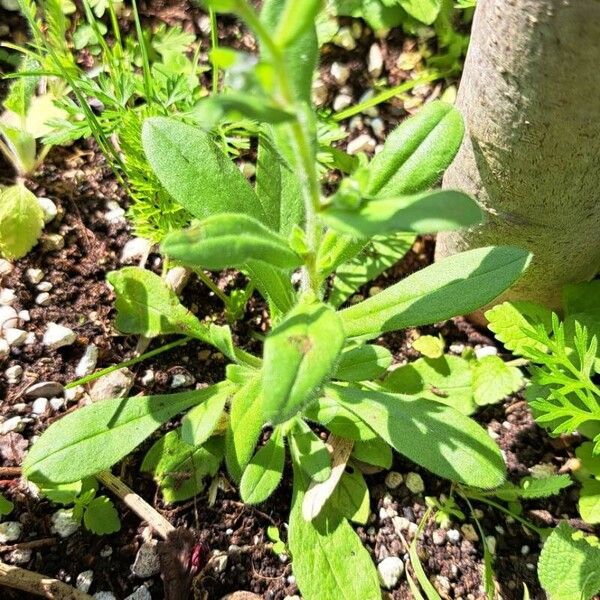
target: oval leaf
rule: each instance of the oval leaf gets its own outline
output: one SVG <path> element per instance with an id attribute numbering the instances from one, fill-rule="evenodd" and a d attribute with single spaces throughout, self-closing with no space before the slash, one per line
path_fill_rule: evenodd
<path id="1" fill-rule="evenodd" d="M 473 486 L 487 489 L 497 487 L 504 482 L 506 469 L 500 450 L 481 426 L 456 410 L 437 402 L 423 399 L 409 400 L 399 395 L 331 385 L 327 390 L 328 394 L 366 423 L 400 453 L 439 476 Z"/>
<path id="2" fill-rule="evenodd" d="M 367 200 L 356 210 L 333 206 L 322 213 L 323 220 L 330 226 L 335 229 L 359 238 L 369 238 L 376 235 L 388 234 L 400 231 L 424 234 L 453 230 L 474 225 L 482 220 L 483 214 L 477 203 L 464 193 L 450 190 L 440 190 L 434 192 L 405 196 L 378 198 Z"/>
<path id="3" fill-rule="evenodd" d="M 266 223 L 266 218 L 257 196 L 237 167 L 217 146 L 212 140 L 209 134 L 173 118 L 153 117 L 144 122 L 142 133 L 143 148 L 150 165 L 169 194 L 194 216 L 200 219 L 216 214 L 228 212 L 235 212 L 253 216 Z"/>
<path id="4" fill-rule="evenodd" d="M 175 394 L 103 400 L 70 413 L 51 425 L 33 446 L 24 460 L 23 471 L 27 478 L 36 483 L 65 483 L 79 480 L 109 468 L 133 450 L 164 422 L 214 393 L 211 388 Z"/>
<path id="5" fill-rule="evenodd" d="M 342 353 L 333 378 L 345 381 L 362 381 L 375 379 L 383 375 L 391 364 L 393 358 L 391 353 L 385 347 L 377 345 L 363 345 L 346 350 Z"/>
<path id="6" fill-rule="evenodd" d="M 529 265 L 531 256 L 528 252 L 508 245 L 475 249 L 446 258 L 423 269 L 370 298 L 340 312 L 346 335 L 350 337 L 366 335 L 374 337 L 382 333 L 445 320 L 455 316 L 467 314 L 490 302 L 516 281 Z"/>
<path id="7" fill-rule="evenodd" d="M 251 217 L 240 214 L 230 214 L 226 213 L 212 216 L 185 230 L 174 232 L 167 236 L 161 246 L 162 252 L 186 265 L 216 270 L 232 267 L 240 267 L 252 259 L 264 262 L 280 268 L 295 268 L 302 264 L 301 258 L 291 250 L 286 240 Z"/>
<path id="8" fill-rule="evenodd" d="M 428 103 L 416 115 L 406 120 L 387 137 L 383 150 L 375 156 L 368 166 L 370 175 L 366 192 L 368 196 L 392 196 L 422 192 L 437 182 L 445 170 L 451 163 L 459 148 L 464 132 L 464 127 L 461 115 L 452 105 L 439 101 Z"/>
<path id="9" fill-rule="evenodd" d="M 293 430 L 289 436 L 289 445 L 292 458 L 297 465 L 302 469 L 311 480 L 318 482 L 322 482 L 329 478 L 331 471 L 331 461 L 330 454 L 325 444 L 310 428 L 303 420 L 298 420 Z"/>
<path id="10" fill-rule="evenodd" d="M 318 389 L 333 370 L 344 343 L 344 335 L 339 318 L 333 310 L 323 304 L 300 305 L 290 312 L 267 336 L 264 347 L 263 386 L 263 413 L 266 419 L 275 424 L 281 423 L 291 418 L 313 400 Z"/>
<path id="11" fill-rule="evenodd" d="M 267 442 L 254 456 L 244 471 L 240 485 L 240 493 L 243 501 L 249 504 L 257 504 L 263 502 L 271 495 L 278 485 L 282 477 L 285 457 L 284 439 L 280 429 L 276 428 Z"/>

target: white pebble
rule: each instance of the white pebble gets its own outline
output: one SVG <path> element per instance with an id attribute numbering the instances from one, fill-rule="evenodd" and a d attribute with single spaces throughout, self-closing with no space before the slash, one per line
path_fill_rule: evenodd
<path id="1" fill-rule="evenodd" d="M 114 371 L 97 379 L 90 388 L 88 393 L 92 401 L 95 402 L 113 398 L 124 398 L 129 392 L 134 382 L 134 376 L 127 368 Z"/>
<path id="2" fill-rule="evenodd" d="M 49 402 L 50 405 L 53 410 L 56 411 L 60 410 L 63 407 L 65 403 L 64 399 L 60 398 L 51 398 Z"/>
<path id="3" fill-rule="evenodd" d="M 408 489 L 414 494 L 419 494 L 424 492 L 425 488 L 424 483 L 422 478 L 418 473 L 411 472 L 406 475 L 405 484 Z"/>
<path id="4" fill-rule="evenodd" d="M 8 356 L 10 352 L 10 347 L 8 343 L 4 338 L 0 338 L 0 359 L 5 359 L 3 358 L 9 357 Z"/>
<path id="5" fill-rule="evenodd" d="M 94 594 L 93 597 L 96 600 L 117 600 L 113 593 L 109 591 L 99 591 Z"/>
<path id="6" fill-rule="evenodd" d="M 50 304 L 50 294 L 46 292 L 45 292 L 38 294 L 35 299 L 35 303 L 40 306 L 46 306 Z"/>
<path id="7" fill-rule="evenodd" d="M 52 522 L 52 531 L 56 533 L 63 538 L 67 538 L 78 530 L 80 526 L 73 518 L 72 510 L 66 509 L 60 509 L 54 513 L 51 518 Z"/>
<path id="8" fill-rule="evenodd" d="M 31 319 L 30 312 L 27 310 L 20 310 L 18 314 L 19 319 L 25 322 L 29 322 Z"/>
<path id="9" fill-rule="evenodd" d="M 150 241 L 144 238 L 137 237 L 128 241 L 124 246 L 121 255 L 121 262 L 129 262 L 146 256 L 150 251 L 152 245 Z"/>
<path id="10" fill-rule="evenodd" d="M 530 551 L 530 547 L 527 545 L 523 545 L 521 548 L 521 554 L 524 556 L 528 555 Z"/>
<path id="11" fill-rule="evenodd" d="M 366 134 L 362 134 L 357 137 L 348 143 L 347 148 L 347 152 L 352 155 L 356 154 L 360 152 L 369 152 L 374 150 L 376 143 L 370 135 Z"/>
<path id="12" fill-rule="evenodd" d="M 12 432 L 20 432 L 24 429 L 27 422 L 20 416 L 14 416 L 4 421 L 0 426 L 0 434 L 6 434 Z"/>
<path id="13" fill-rule="evenodd" d="M 43 397 L 39 397 L 33 402 L 31 406 L 31 410 L 33 414 L 41 415 L 45 413 L 48 407 L 49 403 L 48 399 Z"/>
<path id="14" fill-rule="evenodd" d="M 44 272 L 38 268 L 30 268 L 26 270 L 26 278 L 31 284 L 35 285 L 41 282 L 44 276 Z"/>
<path id="15" fill-rule="evenodd" d="M 341 27 L 333 38 L 333 42 L 337 45 L 347 50 L 354 50 L 356 47 L 356 41 L 352 34 L 352 31 L 347 27 Z"/>
<path id="16" fill-rule="evenodd" d="M 19 365 L 14 365 L 5 370 L 5 375 L 8 383 L 12 385 L 18 384 L 21 379 L 23 372 L 23 368 Z"/>
<path id="17" fill-rule="evenodd" d="M 453 543 L 458 543 L 460 540 L 461 536 L 460 532 L 456 529 L 449 529 L 446 534 L 449 541 Z"/>
<path id="18" fill-rule="evenodd" d="M 87 570 L 78 574 L 76 580 L 76 588 L 84 593 L 88 592 L 91 586 L 93 579 L 94 574 L 93 570 Z"/>
<path id="19" fill-rule="evenodd" d="M 5 259 L 0 259 L 0 276 L 7 275 L 11 273 L 14 267 L 13 266 L 11 262 Z"/>
<path id="20" fill-rule="evenodd" d="M 36 287 L 37 290 L 41 292 L 48 292 L 52 290 L 53 286 L 54 285 L 50 282 L 46 281 L 41 281 Z"/>
<path id="21" fill-rule="evenodd" d="M 68 328 L 51 321 L 48 325 L 43 338 L 43 345 L 54 350 L 64 346 L 70 345 L 74 343 L 77 337 L 76 333 L 72 330 Z"/>
<path id="22" fill-rule="evenodd" d="M 381 74 L 383 66 L 383 56 L 380 47 L 377 43 L 373 43 L 370 48 L 368 58 L 368 71 L 370 75 L 374 78 L 378 78 Z"/>
<path id="23" fill-rule="evenodd" d="M 0 543 L 5 544 L 5 543 L 18 540 L 21 535 L 22 531 L 22 526 L 19 522 L 13 521 L 7 521 L 0 524 Z"/>
<path id="24" fill-rule="evenodd" d="M 158 574 L 160 571 L 160 566 L 156 542 L 152 541 L 148 541 L 143 543 L 142 543 L 137 553 L 133 564 L 131 568 L 132 574 L 142 579 L 151 577 Z"/>
<path id="25" fill-rule="evenodd" d="M 403 475 L 396 471 L 390 471 L 385 478 L 385 485 L 390 489 L 396 489 L 402 484 L 403 480 Z"/>
<path id="26" fill-rule="evenodd" d="M 348 66 L 341 64 L 335 61 L 331 66 L 330 71 L 332 76 L 338 84 L 344 85 L 349 78 L 350 74 L 350 70 Z"/>
<path id="27" fill-rule="evenodd" d="M 113 201 L 109 201 L 106 205 L 109 211 L 105 215 L 106 220 L 112 223 L 116 223 L 124 220 L 125 211 L 117 202 Z"/>
<path id="28" fill-rule="evenodd" d="M 338 112 L 348 107 L 353 102 L 352 96 L 347 94 L 343 93 L 338 95 L 334 98 L 333 105 L 334 112 Z"/>
<path id="29" fill-rule="evenodd" d="M 476 542 L 480 539 L 473 525 L 468 523 L 461 525 L 462 533 L 467 541 Z"/>
<path id="30" fill-rule="evenodd" d="M 495 555 L 496 551 L 497 540 L 494 536 L 488 535 L 490 536 L 486 536 L 485 540 L 490 554 Z"/>
<path id="31" fill-rule="evenodd" d="M 51 233 L 43 236 L 41 241 L 42 249 L 47 252 L 51 252 L 58 251 L 64 248 L 65 242 L 64 237 L 57 233 Z"/>
<path id="32" fill-rule="evenodd" d="M 188 373 L 177 373 L 173 376 L 170 388 L 174 389 L 182 387 L 187 387 L 193 385 L 195 382 L 195 378 Z"/>
<path id="33" fill-rule="evenodd" d="M 54 202 L 48 198 L 44 197 L 39 197 L 38 201 L 43 211 L 44 215 L 44 223 L 47 224 L 51 222 L 57 215 L 57 208 Z"/>
<path id="34" fill-rule="evenodd" d="M 140 586 L 131 594 L 126 597 L 125 600 L 152 600 L 151 595 L 148 589 L 144 586 Z"/>
<path id="35" fill-rule="evenodd" d="M 312 90 L 312 97 L 313 101 L 316 106 L 322 106 L 327 103 L 328 95 L 328 89 L 326 84 L 320 79 L 316 79 L 313 83 Z"/>
<path id="36" fill-rule="evenodd" d="M 380 582 L 382 587 L 389 590 L 395 588 L 404 572 L 404 562 L 398 557 L 390 556 L 381 561 L 377 566 L 378 573 Z"/>
<path id="37" fill-rule="evenodd" d="M 19 322 L 17 311 L 11 306 L 6 305 L 2 305 L 0 308 L 0 330 L 4 330 L 10 328 L 18 328 Z"/>
<path id="38" fill-rule="evenodd" d="M 28 332 L 24 342 L 24 345 L 29 346 L 33 345 L 37 343 L 36 334 L 33 332 Z"/>
<path id="39" fill-rule="evenodd" d="M 481 347 L 475 348 L 474 352 L 477 359 L 481 359 L 487 356 L 493 356 L 498 354 L 497 348 L 493 346 L 485 346 Z"/>
<path id="40" fill-rule="evenodd" d="M 385 127 L 384 123 L 382 119 L 378 117 L 372 119 L 370 125 L 373 132 L 378 138 L 385 138 Z"/>
<path id="41" fill-rule="evenodd" d="M 0 291 L 0 305 L 11 305 L 16 299 L 16 295 L 13 289 L 6 288 L 2 288 Z"/>
<path id="42" fill-rule="evenodd" d="M 143 385 L 149 385 L 155 381 L 155 374 L 153 370 L 149 369 L 148 368 L 143 375 L 140 380 Z"/>
<path id="43" fill-rule="evenodd" d="M 92 373 L 95 369 L 98 357 L 98 350 L 97 346 L 93 344 L 89 344 L 86 348 L 82 357 L 76 367 L 75 374 L 78 377 L 83 377 Z"/>
<path id="44" fill-rule="evenodd" d="M 15 328 L 6 328 L 4 331 L 4 336 L 10 346 L 15 347 L 21 346 L 25 341 L 27 336 L 27 332 L 23 330 Z"/>
<path id="45" fill-rule="evenodd" d="M 7 559 L 9 563 L 16 564 L 26 564 L 31 560 L 32 550 L 25 548 L 16 548 L 7 555 Z"/>

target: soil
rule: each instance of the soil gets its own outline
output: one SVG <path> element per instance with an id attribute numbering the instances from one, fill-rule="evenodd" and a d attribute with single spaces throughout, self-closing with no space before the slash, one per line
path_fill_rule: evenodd
<path id="1" fill-rule="evenodd" d="M 116 534 L 100 537 L 80 529 L 64 540 L 53 532 L 51 518 L 58 506 L 36 498 L 27 485 L 5 468 L 19 466 L 29 445 L 51 422 L 85 402 L 85 396 L 39 416 L 31 414 L 31 402 L 22 393 L 35 382 L 54 381 L 65 384 L 75 379 L 75 368 L 87 344 L 99 347 L 98 369 L 132 358 L 137 339 L 117 334 L 113 326 L 113 294 L 105 282 L 106 273 L 122 266 L 121 251 L 132 235 L 125 218 L 107 219 L 107 212 L 117 204 L 125 208 L 128 202 L 94 143 L 86 142 L 65 148 L 55 148 L 28 185 L 37 195 L 50 197 L 58 206 L 59 216 L 48 226 L 45 233 L 60 233 L 66 241 L 63 250 L 46 251 L 43 242 L 1 279 L 0 286 L 16 291 L 15 309 L 30 311 L 30 320 L 23 327 L 36 335 L 36 344 L 13 348 L 8 359 L 0 362 L 0 416 L 5 419 L 17 415 L 30 417 L 23 430 L 0 436 L 3 476 L 0 491 L 16 504 L 10 518 L 23 524 L 20 541 L 0 546 L 0 556 L 4 562 L 14 562 L 15 550 L 32 549 L 30 560 L 19 565 L 75 585 L 79 573 L 93 569 L 91 592 L 109 591 L 122 600 L 143 584 L 155 600 L 166 597 L 160 575 L 140 579 L 130 569 L 146 533 L 138 517 L 123 505 L 118 506 L 123 528 Z M 203 494 L 181 505 L 165 506 L 153 482 L 141 476 L 138 468 L 151 439 L 120 466 L 119 476 L 176 526 L 192 532 L 198 545 L 197 570 L 191 577 L 194 598 L 216 599 L 242 589 L 271 600 L 281 600 L 299 593 L 287 557 L 275 554 L 266 535 L 267 526 L 276 525 L 284 538 L 291 494 L 291 477 L 287 475 L 273 497 L 258 508 L 245 506 L 223 472 L 214 504 Z M 577 441 L 573 436 L 554 440 L 535 424 L 524 400 L 517 396 L 480 412 L 476 418 L 490 432 L 505 453 L 510 479 L 516 481 L 537 465 L 549 465 L 556 471 L 567 467 Z M 535 576 L 540 540 L 512 518 L 482 505 L 475 506 L 482 511 L 480 520 L 485 533 L 496 538 L 495 570 L 501 598 L 521 600 L 525 583 L 533 599 L 545 599 Z M 429 523 L 418 547 L 423 566 L 442 597 L 469 600 L 486 598 L 482 586 L 483 559 L 481 542 L 468 541 L 462 533 L 456 541 L 434 539 L 435 523 Z M 407 550 L 400 533 L 409 544 L 413 534 L 396 530 L 394 515 L 418 524 L 426 509 L 424 494 L 412 494 L 405 485 L 389 490 L 383 472 L 367 476 L 371 497 L 372 521 L 356 530 L 376 562 L 390 555 L 405 557 Z M 202 386 L 224 378 L 224 357 L 198 342 L 193 342 L 131 367 L 135 379 L 131 394 L 169 392 L 174 374 L 185 373 Z M 410 342 L 422 333 L 442 334 L 449 346 L 498 346 L 492 337 L 460 318 L 438 325 L 391 334 L 379 340 L 392 350 L 396 364 L 418 358 Z M 356 49 L 350 52 L 329 44 L 324 50 L 320 75 L 328 87 L 329 104 L 341 87 L 330 75 L 331 64 L 336 60 L 350 67 L 351 76 L 346 85 L 356 100 L 374 83 L 368 78 L 367 53 L 375 38 L 365 27 Z M 583 528 L 577 517 L 577 486 L 573 486 L 556 498 L 524 504 L 524 517 L 546 527 L 565 517 Z M 202 35 L 198 25 L 202 11 L 186 3 L 157 0 L 142 5 L 142 16 L 149 22 L 164 21 Z M 432 262 L 433 239 L 419 239 L 405 258 L 360 292 L 366 295 L 371 286 L 385 287 Z M 396 85 L 410 76 L 395 65 L 401 53 L 414 47 L 415 41 L 394 30 L 381 44 L 388 85 Z M 202 283 L 194 279 L 183 292 L 183 302 L 200 315 L 211 314 L 224 321 L 220 300 Z M 251 299 L 244 319 L 233 328 L 237 341 L 257 350 L 248 332 L 268 329 L 264 304 L 258 297 Z M 78 334 L 75 344 L 50 352 L 40 341 L 47 323 L 52 321 L 70 327 Z M 397 455 L 392 470 L 421 474 L 427 496 L 449 494 L 451 486 Z M 52 286 L 50 304 L 39 307 L 35 302 L 37 291 L 24 274 L 31 268 L 40 268 Z M 223 19 L 220 34 L 222 42 L 252 49 L 254 42 L 231 20 Z M 407 114 L 401 99 L 396 99 L 377 110 L 388 132 Z M 0 22 L 11 27 L 1 35 L 22 41 L 25 29 L 15 15 L 0 9 Z M 364 132 L 372 134 L 369 117 L 354 121 L 348 142 Z M 242 277 L 229 272 L 214 280 L 223 290 L 240 284 Z M 386 597 L 397 600 L 413 598 L 405 580 Z M 4 371 L 15 364 L 25 371 L 18 384 L 9 384 Z M 218 551 L 228 554 L 222 571 L 205 562 Z M 26 599 L 31 596 L 0 587 L 0 599 Z M 423 98 L 440 95 L 442 84 L 424 86 L 419 93 Z M 10 183 L 12 176 L 7 163 L 0 162 L 1 183 Z M 146 265 L 159 271 L 161 256 L 150 253 Z M 171 340 L 152 341 L 150 349 Z M 145 376 L 150 369 L 155 375 L 150 384 Z M 461 522 L 450 526 L 460 531 Z"/>

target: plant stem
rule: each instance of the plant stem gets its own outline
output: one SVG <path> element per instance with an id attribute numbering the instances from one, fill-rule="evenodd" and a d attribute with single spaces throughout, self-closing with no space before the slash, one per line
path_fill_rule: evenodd
<path id="1" fill-rule="evenodd" d="M 282 50 L 275 42 L 255 11 L 246 1 L 240 1 L 238 9 L 240 16 L 255 33 L 259 40 L 265 45 L 272 59 L 275 76 L 278 82 L 283 106 L 296 116 L 290 126 L 298 171 L 302 182 L 305 210 L 305 232 L 309 253 L 305 261 L 305 277 L 303 277 L 302 285 L 305 292 L 312 291 L 317 298 L 321 297 L 321 283 L 316 265 L 316 258 L 321 239 L 321 227 L 318 220 L 317 215 L 321 208 L 321 190 L 313 151 L 311 147 L 311 139 L 305 111 L 295 100 Z"/>
<path id="2" fill-rule="evenodd" d="M 229 307 L 230 300 L 228 296 L 205 274 L 203 270 L 199 269 L 194 269 L 194 272 L 205 285 L 224 303 L 227 308 Z"/>
<path id="3" fill-rule="evenodd" d="M 65 389 L 69 389 L 88 383 L 117 370 L 134 365 L 142 361 L 172 349 L 173 348 L 184 345 L 192 339 L 191 337 L 185 337 L 162 346 L 139 356 L 106 368 L 86 376 L 70 383 L 65 386 Z"/>
<path id="4" fill-rule="evenodd" d="M 218 39 L 217 22 L 215 10 L 209 9 L 211 46 L 211 49 L 214 50 L 218 48 Z M 218 80 L 219 76 L 218 67 L 214 59 L 211 59 L 212 69 L 212 91 L 213 95 L 218 93 Z"/>

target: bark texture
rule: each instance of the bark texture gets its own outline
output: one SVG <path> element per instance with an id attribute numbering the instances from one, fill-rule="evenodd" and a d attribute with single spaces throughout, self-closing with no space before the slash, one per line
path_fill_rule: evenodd
<path id="1" fill-rule="evenodd" d="M 466 120 L 467 132 L 457 158 L 444 177 L 443 187 L 463 190 L 475 197 L 487 215 L 486 222 L 472 229 L 438 236 L 436 259 L 481 246 L 507 244 L 529 249 L 535 256 L 525 276 L 502 299 L 529 299 L 559 308 L 560 290 L 567 283 L 591 279 L 600 269 L 600 0 L 479 0 L 474 19 L 472 37 L 456 104 Z"/>

